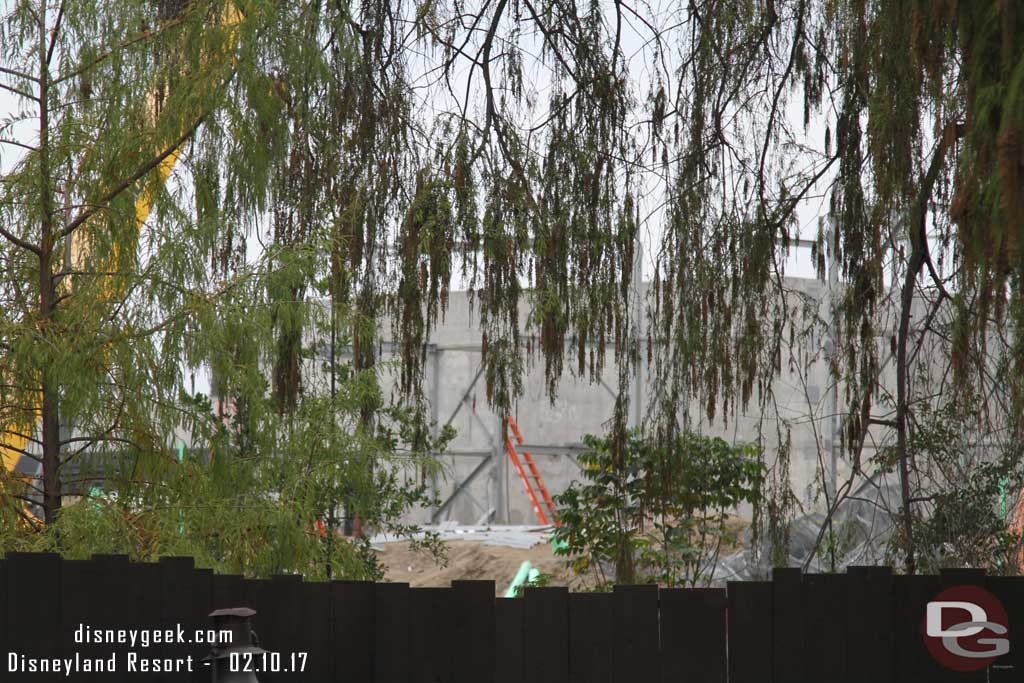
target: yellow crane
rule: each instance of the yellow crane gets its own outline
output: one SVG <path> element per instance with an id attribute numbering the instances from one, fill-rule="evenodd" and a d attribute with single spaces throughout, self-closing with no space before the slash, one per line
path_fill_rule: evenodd
<path id="1" fill-rule="evenodd" d="M 12 426 L 0 434 L 0 459 L 4 472 L 0 472 L 0 491 L 4 485 L 4 481 L 10 478 L 25 479 L 17 474 L 17 468 L 37 427 L 40 418 L 36 416 L 32 421 Z M 135 201 L 135 214 L 137 228 L 141 231 L 149 217 L 153 207 L 156 190 L 164 186 L 176 164 L 186 140 L 176 147 L 159 164 L 154 170 L 157 176 L 155 185 L 146 185 Z M 229 29 L 229 47 L 234 48 L 237 36 L 237 28 L 243 17 L 233 0 L 228 0 L 222 15 L 222 25 Z M 86 252 L 88 246 L 75 242 L 72 246 L 72 260 L 78 262 Z M 150 111 L 155 127 L 159 114 L 155 105 L 157 94 L 155 90 L 150 93 L 151 103 Z M 110 257 L 110 262 L 116 262 L 118 258 L 116 246 Z M 114 296 L 117 292 L 112 291 L 103 293 L 103 296 Z M 22 510 L 23 515 L 34 518 L 27 510 Z M 37 408 L 34 412 L 38 415 L 41 411 Z"/>

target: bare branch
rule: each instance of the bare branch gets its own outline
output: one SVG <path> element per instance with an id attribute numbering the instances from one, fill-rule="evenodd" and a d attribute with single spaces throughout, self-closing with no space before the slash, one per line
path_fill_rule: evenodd
<path id="1" fill-rule="evenodd" d="M 41 247 L 38 246 L 16 236 L 9 232 L 6 228 L 0 227 L 0 235 L 7 239 L 10 242 L 23 249 L 31 252 L 39 256 L 42 252 Z"/>

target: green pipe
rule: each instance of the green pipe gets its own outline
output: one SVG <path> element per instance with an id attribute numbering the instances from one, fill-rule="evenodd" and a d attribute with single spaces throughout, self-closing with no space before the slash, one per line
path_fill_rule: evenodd
<path id="1" fill-rule="evenodd" d="M 177 460 L 179 464 L 183 462 L 185 447 L 183 443 L 179 443 L 177 447 Z M 179 534 L 184 536 L 184 512 L 183 509 L 179 511 Z"/>
<path id="2" fill-rule="evenodd" d="M 1008 513 L 1008 495 L 1007 490 L 1008 482 L 1008 478 L 1004 477 L 999 480 L 1000 500 L 1000 516 L 1005 519 Z"/>
<path id="3" fill-rule="evenodd" d="M 509 598 L 513 598 L 517 597 L 517 590 L 524 582 L 528 581 L 531 571 L 535 571 L 529 561 L 524 561 L 517 572 L 504 597 Z"/>

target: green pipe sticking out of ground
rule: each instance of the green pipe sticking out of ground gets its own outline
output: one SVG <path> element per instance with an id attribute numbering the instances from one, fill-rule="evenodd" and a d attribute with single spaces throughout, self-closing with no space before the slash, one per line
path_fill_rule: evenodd
<path id="1" fill-rule="evenodd" d="M 538 572 L 529 561 L 523 561 L 511 584 L 506 592 L 504 597 L 509 598 L 513 598 L 518 597 L 518 593 L 522 585 L 531 581 L 531 572 Z"/>

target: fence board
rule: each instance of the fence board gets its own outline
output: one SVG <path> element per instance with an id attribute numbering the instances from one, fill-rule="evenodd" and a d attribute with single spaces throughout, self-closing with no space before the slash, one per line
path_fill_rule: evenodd
<path id="1" fill-rule="evenodd" d="M 1008 637 L 1010 641 L 1010 652 L 998 659 L 990 668 L 989 673 L 991 683 L 1018 683 L 1024 670 L 1024 581 L 1019 577 L 987 577 L 986 586 L 1002 603 L 1008 615 Z"/>
<path id="2" fill-rule="evenodd" d="M 725 683 L 727 679 L 726 640 L 726 591 L 722 589 L 663 589 L 659 591 L 662 663 L 662 682 L 667 683 Z"/>
<path id="3" fill-rule="evenodd" d="M 164 557 L 160 559 L 161 589 L 161 601 L 160 628 L 175 629 L 179 624 L 186 633 L 208 628 L 213 624 L 208 618 L 210 603 L 212 579 L 209 571 L 195 570 L 192 557 Z M 172 643 L 163 647 L 162 656 L 172 658 L 193 657 L 193 674 L 186 680 L 195 681 L 209 680 L 209 669 L 200 662 L 209 652 L 209 645 L 194 643 Z M 181 683 L 185 678 L 179 674 L 161 673 L 158 680 L 166 682 Z"/>
<path id="4" fill-rule="evenodd" d="M 519 683 L 524 680 L 524 598 L 495 598 L 495 683 Z"/>
<path id="5" fill-rule="evenodd" d="M 77 585 L 64 581 L 64 590 L 86 592 L 89 596 L 89 608 L 81 617 L 81 623 L 88 625 L 92 624 L 111 629 L 127 629 L 137 625 L 135 621 L 141 621 L 141 616 L 136 613 L 137 588 L 129 583 L 129 563 L 127 555 L 93 555 L 92 560 L 84 564 L 91 569 L 87 580 Z M 143 672 L 144 664 L 140 665 L 137 658 L 150 659 L 154 654 L 126 644 L 106 644 L 97 648 L 99 654 L 107 657 L 114 654 L 119 668 L 116 672 L 96 674 L 95 680 L 105 680 L 118 683 L 128 680 L 128 665 L 132 667 L 131 676 L 149 676 L 154 674 L 149 671 Z M 65 615 L 65 629 L 74 627 L 76 622 L 69 623 Z"/>
<path id="6" fill-rule="evenodd" d="M 634 681 L 659 681 L 661 675 L 658 612 L 658 585 L 614 586 L 614 675 L 615 683 L 630 683 Z"/>
<path id="7" fill-rule="evenodd" d="M 7 636 L 8 632 L 7 621 L 7 562 L 5 558 L 0 558 L 0 652 L 7 653 L 11 651 L 9 645 Z"/>
<path id="8" fill-rule="evenodd" d="M 494 581 L 452 581 L 453 610 L 455 626 L 454 641 L 458 646 L 453 664 L 453 680 L 457 683 L 492 683 L 495 678 L 495 587 Z"/>
<path id="9" fill-rule="evenodd" d="M 7 553 L 7 585 L 8 643 L 9 651 L 37 658 L 51 658 L 60 657 L 64 650 L 62 628 L 62 591 L 56 589 L 62 585 L 62 562 L 58 554 Z M 47 673 L 23 674 L 16 679 L 30 678 L 34 681 L 44 682 L 68 680 L 63 674 Z M 10 673 L 4 661 L 4 673 Z"/>
<path id="10" fill-rule="evenodd" d="M 755 582 L 728 582 L 728 613 L 727 624 L 729 644 L 728 655 L 729 683 L 772 683 L 772 583 L 759 581 Z"/>
<path id="11" fill-rule="evenodd" d="M 847 576 L 842 574 L 808 574 L 803 577 L 804 637 L 803 647 L 805 654 L 805 681 L 819 683 L 846 683 L 847 640 L 848 636 L 845 616 L 847 612 Z"/>
<path id="12" fill-rule="evenodd" d="M 247 607 L 246 581 L 242 575 L 229 575 L 215 574 L 212 579 L 211 589 L 213 598 L 210 611 L 214 611 L 218 609 L 224 609 L 242 607 Z"/>
<path id="13" fill-rule="evenodd" d="M 212 603 L 212 585 L 213 571 L 209 569 L 195 569 L 193 579 L 193 592 L 188 602 L 193 628 L 198 629 L 208 629 L 212 627 L 213 623 L 209 615 L 213 611 L 210 607 Z M 193 673 L 188 679 L 193 683 L 208 683 L 211 679 L 209 668 L 201 663 L 202 659 L 210 653 L 211 647 L 208 643 L 194 643 L 189 647 L 196 664 Z M 184 680 L 176 674 L 172 674 L 169 679 L 177 682 Z"/>
<path id="14" fill-rule="evenodd" d="M 798 568 L 775 568 L 773 572 L 773 632 L 775 636 L 773 640 L 773 668 L 774 680 L 778 683 L 805 683 L 804 634 L 804 607 L 802 571 Z"/>
<path id="15" fill-rule="evenodd" d="M 89 643 L 75 643 L 74 632 L 79 624 L 96 627 L 110 626 L 107 621 L 103 604 L 98 605 L 99 610 L 94 610 L 94 604 L 97 593 L 94 589 L 100 568 L 94 560 L 64 560 L 62 564 L 61 577 L 62 609 L 59 637 L 63 644 L 64 651 L 73 654 L 77 652 L 83 658 L 94 659 L 99 658 L 110 659 L 113 646 L 106 647 Z M 86 683 L 97 681 L 100 674 L 84 672 L 76 676 L 76 680 L 80 680 Z M 101 586 L 99 594 L 104 597 Z M 124 667 L 123 656 L 120 663 Z M 110 674 L 112 678 L 118 674 Z"/>
<path id="16" fill-rule="evenodd" d="M 262 649 L 270 651 L 278 651 L 282 644 L 279 637 L 279 624 L 277 620 L 278 608 L 275 582 L 271 579 L 251 579 L 246 581 L 247 599 L 247 606 L 256 611 L 251 620 L 251 626 L 256 635 L 255 641 Z M 271 675 L 258 671 L 257 676 L 266 683 L 274 683 Z"/>
<path id="17" fill-rule="evenodd" d="M 334 655 L 334 681 L 349 683 L 372 683 L 376 636 L 376 599 L 375 588 L 373 582 L 332 581 L 330 585 L 330 597 L 332 612 L 331 642 Z"/>
<path id="18" fill-rule="evenodd" d="M 307 589 L 299 575 L 278 575 L 262 583 L 262 604 L 258 609 L 261 627 L 256 629 L 260 639 L 260 646 L 267 651 L 267 671 L 259 675 L 260 683 L 283 683 L 294 680 L 292 675 L 281 670 L 292 653 L 308 651 L 308 624 L 310 615 L 305 612 L 302 596 Z"/>
<path id="19" fill-rule="evenodd" d="M 892 570 L 886 567 L 850 567 L 848 571 L 847 647 L 849 652 L 858 654 L 847 658 L 847 683 L 893 683 L 895 667 L 894 635 L 892 597 Z"/>
<path id="20" fill-rule="evenodd" d="M 943 678 L 946 670 L 935 661 L 927 650 L 923 638 L 923 627 L 926 604 L 942 590 L 939 576 L 916 576 L 898 575 L 893 577 L 893 598 L 896 657 L 896 680 L 902 683 L 935 683 Z"/>
<path id="21" fill-rule="evenodd" d="M 410 662 L 409 639 L 410 628 L 409 619 L 409 585 L 404 583 L 376 584 L 376 604 L 375 641 L 377 645 L 375 652 L 375 682 L 380 683 L 408 683 L 410 674 Z"/>
<path id="22" fill-rule="evenodd" d="M 536 683 L 568 683 L 568 590 L 563 587 L 528 587 L 525 592 L 524 619 L 524 679 Z"/>
<path id="23" fill-rule="evenodd" d="M 568 596 L 569 618 L 569 680 L 573 683 L 611 683 L 614 679 L 614 595 L 606 593 L 573 593 Z"/>
<path id="24" fill-rule="evenodd" d="M 304 673 L 311 681 L 331 681 L 334 673 L 334 657 L 335 649 L 331 640 L 331 619 L 330 584 L 325 582 L 306 583 L 300 596 L 301 614 L 305 615 L 304 628 L 305 644 L 296 646 L 295 650 L 282 652 L 282 666 L 287 668 L 286 680 L 294 682 L 298 676 L 298 667 L 301 663 L 299 653 L 306 652 Z"/>
<path id="25" fill-rule="evenodd" d="M 126 569 L 126 589 L 122 599 L 130 601 L 128 625 L 149 631 L 158 627 L 159 617 L 161 610 L 161 567 L 155 563 L 128 563 Z M 151 643 L 150 647 L 140 650 L 140 656 L 161 660 L 162 645 Z M 128 673 L 126 680 L 154 679 L 155 673 L 135 675 Z M 202 667 L 199 662 L 193 661 L 193 669 Z"/>
<path id="26" fill-rule="evenodd" d="M 986 573 L 984 569 L 941 569 L 939 578 L 941 591 L 954 586 L 963 585 L 969 585 L 984 588 L 986 584 Z M 986 683 L 988 674 L 984 668 L 973 672 L 958 672 L 943 668 L 940 675 L 935 678 L 936 683 Z M 991 633 L 986 633 L 983 637 L 991 636 Z M 935 598 L 933 594 L 929 599 Z"/>
<path id="27" fill-rule="evenodd" d="M 448 603 L 448 596 L 452 589 L 431 587 L 410 589 L 410 628 L 409 645 L 410 659 L 412 663 L 410 683 L 449 683 L 452 679 L 452 653 L 461 645 L 453 640 L 452 610 Z"/>

